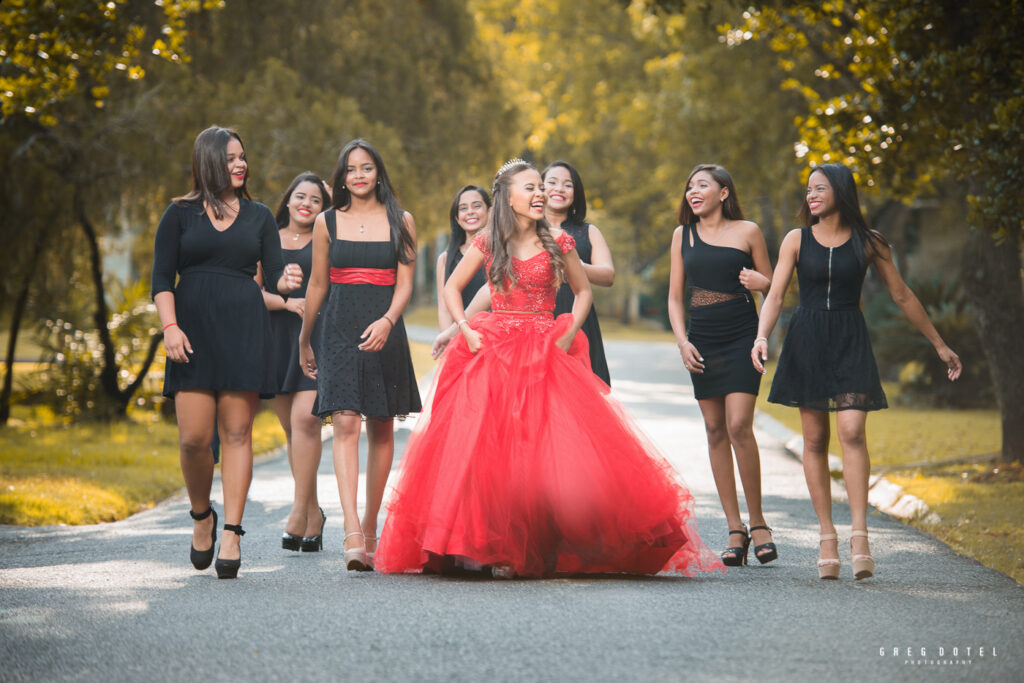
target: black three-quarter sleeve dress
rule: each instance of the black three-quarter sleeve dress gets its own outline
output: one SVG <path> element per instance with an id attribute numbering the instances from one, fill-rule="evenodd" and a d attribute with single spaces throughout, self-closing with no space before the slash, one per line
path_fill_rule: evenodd
<path id="1" fill-rule="evenodd" d="M 156 231 L 151 294 L 169 291 L 174 294 L 176 321 L 194 349 L 187 363 L 166 362 L 163 395 L 169 397 L 181 390 L 254 391 L 268 397 L 274 392 L 269 316 L 259 287 L 254 280 L 258 262 L 262 263 L 268 287 L 273 292 L 283 271 L 283 264 L 277 225 L 270 210 L 262 204 L 241 199 L 238 214 L 232 224 L 223 230 L 216 230 L 201 203 L 172 203 L 165 212 Z"/>
<path id="2" fill-rule="evenodd" d="M 801 233 L 797 270 L 799 289 L 799 305 L 792 318 L 783 344 L 768 400 L 775 403 L 821 411 L 857 410 L 870 411 L 887 408 L 887 401 L 880 380 L 866 324 L 860 308 L 861 289 L 866 272 L 866 260 L 858 255 L 854 237 L 838 247 L 825 247 L 815 240 L 811 227 L 803 227 Z"/>
<path id="3" fill-rule="evenodd" d="M 581 328 L 588 340 L 589 344 L 590 363 L 592 371 L 606 383 L 610 386 L 610 375 L 604 348 L 600 326 L 596 309 L 592 306 Z M 592 256 L 592 246 L 589 235 L 590 224 L 575 225 L 566 223 L 561 226 L 562 230 L 566 232 L 575 240 L 577 252 L 583 263 L 590 264 Z M 564 313 L 571 313 L 576 298 L 569 283 L 563 283 L 557 292 L 554 316 L 558 316 Z"/>
<path id="4" fill-rule="evenodd" d="M 354 241 L 338 239 L 335 210 L 325 212 L 327 230 L 330 238 L 329 256 L 332 278 L 327 299 L 320 315 L 321 333 L 320 354 L 315 356 L 318 368 L 317 393 L 313 413 L 325 418 L 338 411 L 352 411 L 369 418 L 384 418 L 409 415 L 422 409 L 403 318 L 397 318 L 382 349 L 375 352 L 359 350 L 359 345 L 364 341 L 360 336 L 367 327 L 386 313 L 394 296 L 394 284 L 355 284 L 335 281 L 335 274 L 348 270 L 369 271 L 393 271 L 398 265 L 397 253 L 391 241 Z"/>
<path id="5" fill-rule="evenodd" d="M 301 370 L 298 339 L 303 318 L 290 310 L 269 310 L 275 371 L 274 389 L 277 394 L 290 394 L 301 391 L 316 391 L 316 381 L 306 376 Z M 303 276 L 302 285 L 288 296 L 291 298 L 305 298 L 309 275 L 312 269 L 312 240 L 300 249 L 281 248 L 285 264 L 296 263 L 302 270 Z M 319 317 L 314 326 L 311 338 L 311 345 L 315 356 L 319 353 L 320 331 Z"/>
<path id="6" fill-rule="evenodd" d="M 689 224 L 683 227 L 682 256 L 690 293 L 688 338 L 703 358 L 703 373 L 690 373 L 697 400 L 737 393 L 758 394 L 761 376 L 750 363 L 750 351 L 757 332 L 758 318 L 752 294 L 739 281 L 741 269 L 754 267 L 752 255 L 738 248 L 710 245 L 702 241 L 695 225 Z"/>

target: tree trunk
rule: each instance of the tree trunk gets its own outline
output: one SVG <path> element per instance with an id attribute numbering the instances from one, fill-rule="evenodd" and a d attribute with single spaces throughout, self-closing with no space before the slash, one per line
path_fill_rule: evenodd
<path id="1" fill-rule="evenodd" d="M 44 231 L 35 231 L 35 241 L 27 269 L 12 312 L 5 366 L 6 370 L 2 390 L 0 394 L 0 426 L 6 426 L 10 416 L 10 404 L 13 387 L 13 370 L 16 345 L 20 330 L 20 325 L 26 309 L 31 285 L 40 256 L 46 243 Z"/>
<path id="2" fill-rule="evenodd" d="M 1024 292 L 1021 274 L 1022 265 L 1019 234 L 1012 234 L 997 242 L 987 230 L 980 228 L 971 228 L 964 253 L 964 274 L 967 293 L 975 308 L 981 345 L 987 360 L 1001 416 L 1002 428 L 1002 456 L 1005 461 L 1024 462 L 1024 381 L 1024 355 L 1020 351 L 1020 344 L 1024 336 Z"/>

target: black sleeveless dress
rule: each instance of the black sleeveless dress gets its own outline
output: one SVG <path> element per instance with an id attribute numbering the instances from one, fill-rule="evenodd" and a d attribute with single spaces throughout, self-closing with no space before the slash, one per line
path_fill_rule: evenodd
<path id="1" fill-rule="evenodd" d="M 735 393 L 758 394 L 761 376 L 753 367 L 750 358 L 750 350 L 757 333 L 758 317 L 752 294 L 739 281 L 740 270 L 754 267 L 752 255 L 740 249 L 706 244 L 700 238 L 695 225 L 690 224 L 683 227 L 682 256 L 690 293 L 688 338 L 703 358 L 704 369 L 702 373 L 691 373 L 695 399 L 705 399 Z"/>
<path id="2" fill-rule="evenodd" d="M 781 352 L 768 400 L 775 403 L 824 411 L 852 409 L 868 411 L 887 408 L 887 402 L 881 385 L 864 318 L 859 307 L 861 288 L 866 271 L 866 261 L 858 258 L 852 238 L 841 246 L 828 248 L 817 242 L 809 226 L 802 229 L 797 266 L 799 289 L 799 305 L 790 323 Z"/>
<path id="3" fill-rule="evenodd" d="M 486 265 L 484 265 L 476 272 L 461 293 L 463 308 L 467 308 L 480 288 L 487 284 Z M 448 263 L 446 258 L 445 275 L 445 283 L 465 255 L 459 250 L 455 250 L 452 262 Z"/>
<path id="4" fill-rule="evenodd" d="M 342 284 L 331 282 L 327 299 L 320 316 L 321 332 L 320 353 L 316 357 L 318 369 L 317 396 L 313 409 L 314 414 L 325 417 L 336 411 L 354 411 L 368 418 L 384 418 L 408 415 L 422 409 L 403 318 L 399 316 L 382 349 L 377 352 L 362 351 L 357 347 L 364 341 L 359 337 L 367 327 L 387 312 L 393 297 L 394 285 Z M 325 215 L 330 242 L 330 267 L 335 268 L 395 269 L 398 264 L 397 254 L 391 241 L 374 242 L 339 240 L 337 236 L 336 214 L 330 209 Z"/>
<path id="5" fill-rule="evenodd" d="M 300 368 L 298 335 L 302 324 L 302 317 L 288 310 L 269 310 L 273 355 L 275 366 L 275 393 L 280 394 L 289 394 L 301 391 L 316 390 L 316 381 L 306 377 Z M 303 274 L 302 285 L 288 296 L 292 298 L 305 298 L 309 275 L 312 268 L 312 241 L 297 250 L 282 248 L 282 253 L 285 264 L 295 263 L 301 267 Z M 320 325 L 318 320 L 310 337 L 315 357 L 319 357 Z"/>
<path id="6" fill-rule="evenodd" d="M 581 328 L 588 340 L 590 348 L 590 363 L 593 372 L 610 386 L 610 375 L 607 362 L 596 308 L 592 307 Z M 589 235 L 590 224 L 577 225 L 563 224 L 560 228 L 576 240 L 576 249 L 582 263 L 591 264 L 592 248 Z M 554 313 L 556 317 L 561 314 L 571 312 L 576 297 L 568 283 L 563 283 L 556 294 L 556 301 Z"/>

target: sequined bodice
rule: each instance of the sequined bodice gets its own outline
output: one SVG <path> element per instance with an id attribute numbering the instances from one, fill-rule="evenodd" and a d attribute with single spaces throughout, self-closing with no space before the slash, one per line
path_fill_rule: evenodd
<path id="1" fill-rule="evenodd" d="M 499 291 L 489 282 L 491 294 L 491 307 L 493 311 L 554 312 L 556 294 L 558 286 L 553 280 L 554 272 L 547 252 L 541 252 L 526 260 L 513 259 L 513 268 L 517 278 L 516 287 L 507 287 L 503 293 Z M 474 239 L 473 246 L 483 252 L 487 259 L 487 268 L 490 267 L 491 260 L 489 235 L 480 234 Z M 564 231 L 556 240 L 562 252 L 566 253 L 575 247 L 575 240 Z"/>

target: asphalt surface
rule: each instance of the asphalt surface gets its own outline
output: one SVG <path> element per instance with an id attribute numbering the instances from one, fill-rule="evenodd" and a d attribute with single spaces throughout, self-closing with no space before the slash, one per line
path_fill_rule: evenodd
<path id="1" fill-rule="evenodd" d="M 1009 578 L 957 554 L 937 540 L 877 512 L 869 517 L 877 577 L 854 583 L 849 564 L 847 506 L 835 504 L 843 564 L 840 582 L 819 582 L 816 571 L 817 527 L 799 464 L 784 453 L 777 429 L 758 429 L 764 474 L 765 510 L 781 555 L 773 564 L 732 569 L 725 575 L 494 580 L 346 572 L 343 561 L 340 511 L 328 444 L 318 480 L 328 517 L 324 552 L 303 554 L 282 551 L 279 540 L 290 505 L 291 481 L 285 457 L 264 458 L 257 465 L 244 520 L 243 563 L 238 581 L 218 581 L 212 568 L 197 573 L 187 561 L 191 526 L 183 494 L 119 523 L 82 527 L 0 528 L 0 681 L 441 681 L 455 681 L 900 680 L 1023 680 L 1024 589 Z M 615 394 L 681 473 L 695 496 L 700 534 L 717 553 L 725 546 L 727 527 L 714 489 L 698 407 L 673 344 L 609 342 L 607 348 Z M 412 421 L 398 425 L 396 447 L 400 454 Z M 218 480 L 213 493 L 221 510 Z"/>

